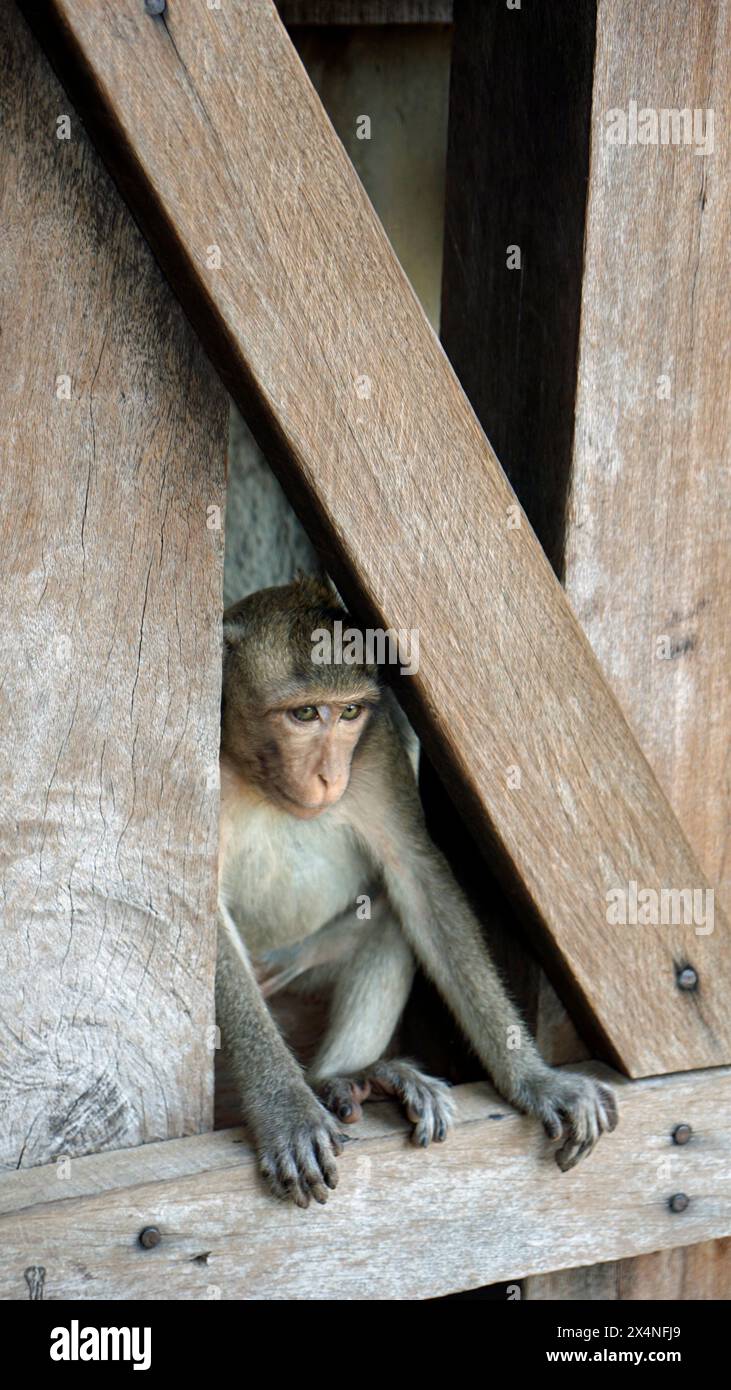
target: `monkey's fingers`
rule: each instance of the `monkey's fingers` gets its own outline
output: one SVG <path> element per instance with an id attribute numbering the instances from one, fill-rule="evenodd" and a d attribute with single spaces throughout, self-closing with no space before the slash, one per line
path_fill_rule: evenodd
<path id="1" fill-rule="evenodd" d="M 275 1196 L 282 1200 L 292 1200 L 294 1204 L 303 1209 L 309 1207 L 310 1193 L 300 1181 L 296 1163 L 292 1154 L 282 1153 L 275 1157 L 267 1155 L 263 1157 L 260 1164 L 261 1172 Z"/>
<path id="2" fill-rule="evenodd" d="M 324 1148 L 319 1147 L 314 1139 L 307 1138 L 301 1140 L 296 1146 L 296 1161 L 300 1185 L 318 1204 L 325 1205 L 328 1195 L 328 1189 L 332 1190 L 337 1185 L 338 1175 L 334 1160 L 326 1159 Z"/>
<path id="3" fill-rule="evenodd" d="M 352 1124 L 362 1119 L 362 1104 L 370 1094 L 371 1089 L 370 1082 L 363 1076 L 357 1077 L 338 1077 L 329 1079 L 318 1086 L 317 1093 L 325 1106 L 345 1124 Z"/>
<path id="4" fill-rule="evenodd" d="M 549 1139 L 565 1139 L 556 1154 L 556 1162 L 562 1171 L 568 1171 L 592 1151 L 602 1133 L 612 1131 L 618 1123 L 618 1111 L 615 1097 L 610 1089 L 588 1077 L 554 1073 L 552 1087 L 543 1094 L 536 1109 Z"/>
<path id="5" fill-rule="evenodd" d="M 296 1124 L 287 1135 L 282 1134 L 260 1153 L 260 1171 L 275 1196 L 283 1200 L 292 1200 L 297 1207 L 308 1208 L 311 1198 L 322 1205 L 327 1201 L 328 1189 L 333 1190 L 339 1181 L 335 1157 L 342 1153 L 343 1143 L 329 1116 L 322 1110 L 323 1122 L 316 1121 L 310 1124 Z"/>
<path id="6" fill-rule="evenodd" d="M 562 1171 L 568 1171 L 593 1150 L 602 1133 L 612 1131 L 618 1123 L 618 1114 L 615 1097 L 608 1089 L 597 1084 L 593 1095 L 582 1097 L 568 1118 L 568 1138 L 556 1155 L 556 1160 Z"/>
<path id="7" fill-rule="evenodd" d="M 423 1073 L 409 1062 L 395 1060 L 380 1062 L 370 1069 L 368 1075 L 375 1089 L 398 1100 L 413 1126 L 412 1141 L 416 1146 L 427 1147 L 432 1142 L 444 1142 L 454 1119 L 454 1103 L 446 1083 Z"/>
<path id="8" fill-rule="evenodd" d="M 256 959 L 254 963 L 254 969 L 258 985 L 264 998 L 268 998 L 285 988 L 307 968 L 307 961 L 303 959 L 303 951 L 299 944 L 294 947 L 286 947 L 271 951 Z"/>
<path id="9" fill-rule="evenodd" d="M 561 1170 L 565 1172 L 569 1170 L 592 1151 L 599 1137 L 599 1130 L 591 1119 L 572 1117 L 568 1125 L 569 1133 L 568 1137 L 556 1154 L 556 1161 Z"/>
<path id="10" fill-rule="evenodd" d="M 339 1175 L 330 1145 L 316 1138 L 314 1145 L 316 1155 L 325 1184 L 328 1188 L 333 1189 L 337 1186 Z M 343 1144 L 338 1140 L 338 1148 L 334 1151 L 338 1155 L 342 1152 Z"/>
<path id="11" fill-rule="evenodd" d="M 601 1108 L 603 1127 L 608 1133 L 616 1128 L 619 1121 L 619 1112 L 616 1098 L 613 1091 L 607 1086 L 596 1082 L 596 1087 L 598 1102 Z"/>

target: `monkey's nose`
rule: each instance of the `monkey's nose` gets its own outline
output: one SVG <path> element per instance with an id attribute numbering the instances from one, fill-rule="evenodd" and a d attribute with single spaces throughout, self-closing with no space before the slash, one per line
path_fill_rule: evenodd
<path id="1" fill-rule="evenodd" d="M 344 789 L 344 782 L 342 777 L 320 772 L 318 775 L 319 790 L 322 795 L 322 805 L 326 806 L 331 804 L 339 799 Z"/>

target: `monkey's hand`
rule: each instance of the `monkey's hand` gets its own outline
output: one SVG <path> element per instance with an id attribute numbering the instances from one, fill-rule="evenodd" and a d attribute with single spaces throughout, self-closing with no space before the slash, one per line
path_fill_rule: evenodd
<path id="1" fill-rule="evenodd" d="M 343 1123 L 354 1123 L 362 1118 L 361 1104 L 374 1092 L 397 1099 L 413 1126 L 412 1142 L 425 1148 L 432 1142 L 443 1142 L 446 1138 L 454 1117 L 454 1105 L 447 1086 L 444 1082 L 423 1073 L 412 1063 L 402 1060 L 384 1060 L 370 1066 L 356 1076 L 331 1078 L 317 1085 L 318 1093 L 328 1108 L 334 1112 Z"/>
<path id="2" fill-rule="evenodd" d="M 614 1093 L 607 1085 L 582 1074 L 553 1069 L 546 1066 L 535 1076 L 521 1081 L 512 1099 L 518 1108 L 539 1118 L 549 1139 L 564 1141 L 556 1154 L 556 1162 L 562 1171 L 567 1171 L 594 1148 L 602 1133 L 614 1130 L 618 1122 L 618 1109 Z"/>
<path id="3" fill-rule="evenodd" d="M 258 1153 L 261 1173 L 276 1197 L 293 1201 L 298 1207 L 308 1208 L 311 1198 L 322 1205 L 327 1201 L 328 1189 L 335 1189 L 338 1179 L 335 1157 L 342 1153 L 343 1143 L 334 1120 L 303 1081 L 298 1086 L 289 1086 L 268 1100 L 266 1111 L 250 1119 Z"/>

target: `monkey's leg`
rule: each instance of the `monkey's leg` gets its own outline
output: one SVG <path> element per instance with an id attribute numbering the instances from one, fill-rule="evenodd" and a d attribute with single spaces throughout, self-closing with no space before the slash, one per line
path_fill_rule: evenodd
<path id="1" fill-rule="evenodd" d="M 366 938 L 339 972 L 336 981 L 326 1035 L 310 1069 L 310 1075 L 320 1081 L 334 1076 L 358 1072 L 379 1059 L 388 1047 L 409 994 L 415 967 L 413 955 L 398 924 L 388 912 L 379 912 L 379 916 Z"/>
<path id="2" fill-rule="evenodd" d="M 301 1070 L 283 1040 L 257 986 L 234 922 L 224 905 L 218 905 L 218 960 L 216 976 L 216 999 L 222 1039 L 229 1055 L 242 1103 L 243 1117 L 252 1133 L 263 1176 L 277 1197 L 290 1198 L 299 1206 L 307 1207 L 311 1198 L 324 1204 L 328 1189 L 337 1186 L 336 1158 L 343 1146 L 335 1122 L 307 1084 Z"/>
<path id="3" fill-rule="evenodd" d="M 402 1060 L 381 1060 L 390 1043 L 409 994 L 414 972 L 414 959 L 397 921 L 387 911 L 338 976 L 327 1034 L 310 1070 L 311 1081 L 326 1104 L 343 1123 L 353 1123 L 362 1117 L 361 1104 L 373 1090 L 397 1098 L 414 1126 L 413 1141 L 425 1147 L 433 1138 L 439 1142 L 446 1137 L 454 1110 L 446 1083 L 421 1073 L 413 1063 Z"/>

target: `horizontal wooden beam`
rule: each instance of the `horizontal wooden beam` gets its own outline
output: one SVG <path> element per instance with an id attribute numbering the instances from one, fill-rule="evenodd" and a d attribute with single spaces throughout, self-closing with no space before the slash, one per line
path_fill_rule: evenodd
<path id="1" fill-rule="evenodd" d="M 630 1083 L 597 1068 L 620 1087 L 621 1123 L 583 1165 L 561 1174 L 539 1124 L 510 1110 L 485 1084 L 455 1088 L 459 1120 L 447 1143 L 423 1152 L 409 1144 L 406 1123 L 389 1103 L 370 1106 L 340 1162 L 340 1183 L 326 1207 L 303 1211 L 283 1206 L 264 1192 L 252 1153 L 239 1129 L 0 1176 L 0 1299 L 24 1299 L 40 1281 L 48 1299 L 415 1299 L 501 1280 L 685 1244 L 731 1233 L 731 1068 Z M 161 1234 L 159 1244 L 147 1250 L 138 1243 L 141 1231 L 151 1226 Z M 681 1123 L 692 1126 L 690 1143 L 674 1144 L 672 1132 Z M 672 1211 L 669 1200 L 682 1192 L 690 1201 L 684 1211 Z"/>
<path id="2" fill-rule="evenodd" d="M 440 772 L 542 927 L 540 938 L 590 1019 L 605 1051 L 634 1076 L 731 1061 L 731 952 L 718 919 L 713 934 L 698 935 L 695 925 L 642 924 L 610 922 L 608 894 L 641 889 L 703 890 L 704 878 L 576 620 L 323 111 L 271 0 L 215 9 L 170 5 L 163 17 L 151 18 L 135 0 L 90 5 L 84 0 L 49 0 L 27 7 L 85 105 L 101 146 L 225 381 L 241 406 L 346 597 L 369 624 L 420 632 L 420 668 L 400 692 Z M 679 989 L 679 971 L 694 969 L 697 988 Z"/>
<path id="3" fill-rule="evenodd" d="M 454 5 L 452 0 L 277 0 L 277 8 L 284 23 L 289 26 L 304 25 L 357 25 L 447 23 L 452 22 Z"/>

